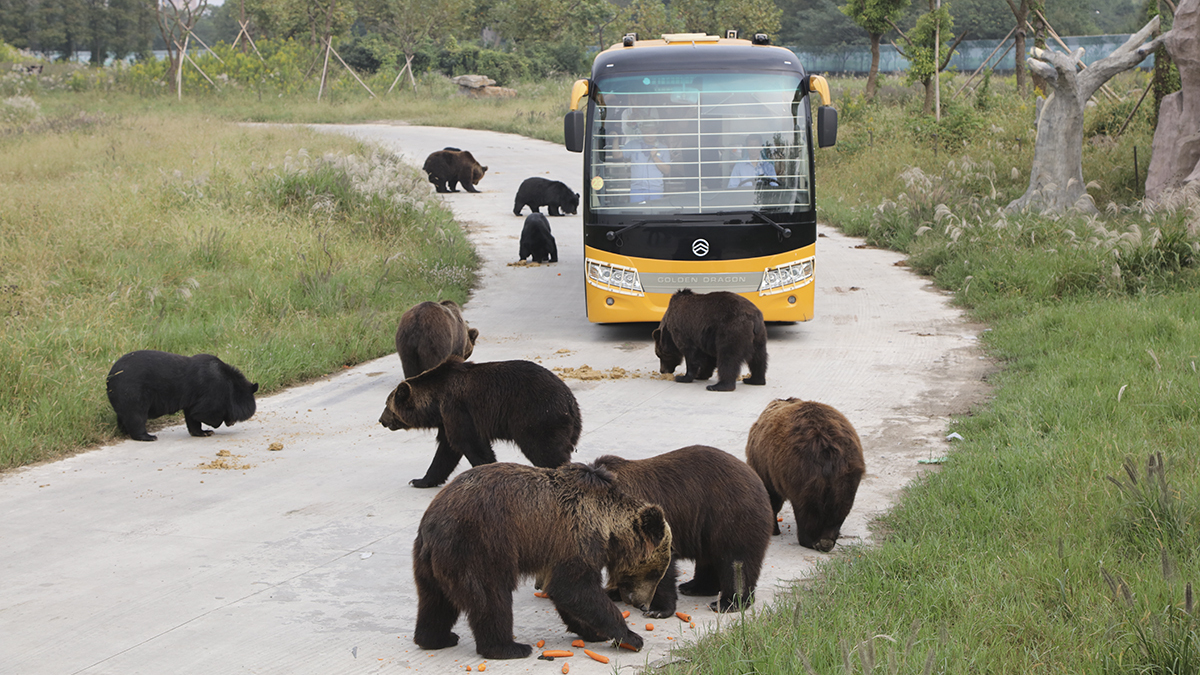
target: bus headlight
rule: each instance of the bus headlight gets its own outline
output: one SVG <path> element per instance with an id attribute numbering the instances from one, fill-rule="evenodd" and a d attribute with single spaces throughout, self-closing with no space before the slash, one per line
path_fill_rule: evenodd
<path id="1" fill-rule="evenodd" d="M 615 293 L 640 296 L 645 295 L 636 269 L 599 261 L 586 259 L 587 282 L 596 287 Z"/>
<path id="2" fill-rule="evenodd" d="M 775 268 L 769 268 L 764 272 L 760 286 L 759 291 L 763 295 L 779 293 L 806 285 L 812 281 L 814 261 L 812 257 Z"/>

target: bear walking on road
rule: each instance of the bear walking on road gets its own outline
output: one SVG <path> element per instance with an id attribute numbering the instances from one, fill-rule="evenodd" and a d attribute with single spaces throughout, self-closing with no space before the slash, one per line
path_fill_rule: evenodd
<path id="1" fill-rule="evenodd" d="M 493 660 L 529 657 L 532 647 L 513 639 L 512 594 L 523 576 L 536 576 L 546 580 L 545 590 L 568 629 L 588 642 L 611 640 L 640 650 L 644 640 L 629 628 L 617 606 L 606 596 L 601 575 L 605 567 L 612 582 L 636 601 L 648 603 L 670 562 L 671 532 L 661 508 L 633 498 L 614 488 L 608 472 L 574 463 L 554 470 L 507 463 L 497 463 L 465 470 L 434 497 L 421 520 L 413 548 L 413 569 L 419 601 L 413 641 L 423 649 L 441 649 L 458 645 L 458 636 L 451 631 L 461 613 L 466 613 L 479 655 Z"/>
<path id="2" fill-rule="evenodd" d="M 259 385 L 248 381 L 238 369 L 209 354 L 198 354 L 190 357 L 154 350 L 139 350 L 124 355 L 115 362 L 108 375 L 106 385 L 108 399 L 117 415 L 118 426 L 134 440 L 153 441 L 157 438 L 146 431 L 146 422 L 150 419 L 183 411 L 189 435 L 200 437 L 212 435 L 213 431 L 202 429 L 202 423 L 215 428 L 224 424 L 228 426 L 249 419 L 256 411 L 255 393 Z"/>
<path id="3" fill-rule="evenodd" d="M 706 386 L 709 391 L 734 391 L 742 363 L 747 363 L 750 372 L 744 383 L 754 385 L 764 385 L 767 365 L 767 335 L 762 313 L 752 302 L 742 296 L 724 291 L 697 295 L 687 288 L 673 294 L 658 328 L 653 331 L 656 356 L 660 357 L 660 373 L 671 373 L 686 358 L 686 373 L 675 377 L 675 381 L 684 383 L 709 379 L 716 368 L 719 382 Z"/>
<path id="4" fill-rule="evenodd" d="M 423 168 L 438 193 L 457 192 L 456 183 L 460 184 L 468 192 L 475 193 L 479 192 L 474 188 L 484 176 L 488 168 L 477 162 L 470 152 L 451 148 L 432 152 L 426 159 Z"/>
<path id="5" fill-rule="evenodd" d="M 438 366 L 401 382 L 389 396 L 379 422 L 390 430 L 439 428 L 437 450 L 425 476 L 409 482 L 419 489 L 443 484 L 465 454 L 472 467 L 496 462 L 492 440 L 512 440 L 536 467 L 556 467 L 567 463 L 580 437 L 582 426 L 579 406 L 569 387 L 554 373 L 535 363 L 521 360 L 478 363 L 464 362 L 459 356 L 451 355 Z"/>
<path id="6" fill-rule="evenodd" d="M 799 545 L 824 552 L 832 550 L 840 533 L 840 528 L 852 508 L 858 487 L 866 468 L 860 439 L 849 420 L 832 406 L 788 397 L 770 402 L 750 430 L 746 448 L 747 461 L 764 482 L 774 514 L 778 514 L 785 500 L 791 502 L 795 513 Z M 773 534 L 781 534 L 776 521 Z"/>
<path id="7" fill-rule="evenodd" d="M 546 217 L 540 213 L 535 212 L 526 217 L 520 238 L 519 252 L 521 261 L 531 258 L 533 262 L 541 263 L 545 262 L 558 263 L 556 242 L 551 232 L 550 225 Z"/>
<path id="8" fill-rule="evenodd" d="M 533 213 L 539 213 L 540 206 L 547 206 L 549 216 L 560 216 L 564 214 L 576 215 L 580 198 L 579 194 L 574 192 L 564 183 L 539 177 L 532 177 L 523 181 L 516 194 L 513 211 L 515 215 L 520 216 L 525 205 L 529 207 Z"/>
<path id="9" fill-rule="evenodd" d="M 402 315 L 397 329 L 395 341 L 405 377 L 412 377 L 438 365 L 452 354 L 468 359 L 473 354 L 473 348 L 479 333 L 477 329 L 471 328 L 463 318 L 458 304 L 448 299 L 438 303 L 426 301 L 413 306 Z"/>
<path id="10" fill-rule="evenodd" d="M 641 606 L 646 617 L 670 617 L 676 610 L 676 559 L 695 560 L 694 579 L 679 586 L 678 592 L 691 596 L 720 595 L 709 607 L 720 612 L 742 609 L 753 602 L 753 595 L 772 532 L 773 514 L 767 492 L 757 474 L 745 463 L 726 452 L 713 447 L 694 445 L 641 460 L 628 460 L 609 455 L 598 458 L 593 466 L 607 469 L 614 475 L 617 487 L 631 496 L 662 507 L 672 531 L 672 564 L 660 583 L 649 606 Z"/>

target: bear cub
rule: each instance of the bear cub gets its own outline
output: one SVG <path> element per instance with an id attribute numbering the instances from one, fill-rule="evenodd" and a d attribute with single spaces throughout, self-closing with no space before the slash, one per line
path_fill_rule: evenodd
<path id="1" fill-rule="evenodd" d="M 417 488 L 435 487 L 444 483 L 464 455 L 473 466 L 493 463 L 497 460 L 491 445 L 494 440 L 511 440 L 536 467 L 556 467 L 567 463 L 580 437 L 582 426 L 579 406 L 569 387 L 554 373 L 535 363 L 521 360 L 478 363 L 465 362 L 458 355 L 451 355 L 440 365 L 401 382 L 388 397 L 379 423 L 392 430 L 435 428 L 439 430 L 435 455 L 424 477 L 409 482 Z"/>
<path id="2" fill-rule="evenodd" d="M 535 212 L 526 217 L 520 238 L 519 252 L 521 262 L 528 258 L 537 263 L 547 262 L 558 263 L 556 242 L 552 235 L 549 222 L 546 217 L 540 213 Z"/>
<path id="3" fill-rule="evenodd" d="M 256 410 L 255 392 L 259 389 L 257 383 L 252 383 L 236 368 L 209 354 L 198 354 L 190 357 L 154 350 L 140 350 L 123 355 L 114 363 L 107 377 L 107 395 L 121 430 L 135 440 L 154 441 L 157 437 L 146 432 L 146 422 L 150 419 L 183 411 L 189 434 L 196 437 L 210 436 L 214 431 L 202 429 L 202 423 L 214 428 L 250 419 Z"/>
<path id="4" fill-rule="evenodd" d="M 630 497 L 614 487 L 608 472 L 574 463 L 554 470 L 501 462 L 469 469 L 455 478 L 433 498 L 421 520 L 413 547 L 413 567 L 418 603 L 414 642 L 423 649 L 441 649 L 458 645 L 459 636 L 451 631 L 461 613 L 466 613 L 479 655 L 492 659 L 524 658 L 532 653 L 531 645 L 514 641 L 511 597 L 522 577 L 533 576 L 547 580 L 545 590 L 568 629 L 587 641 L 613 640 L 640 650 L 644 640 L 629 628 L 618 607 L 605 595 L 602 572 L 624 593 L 641 602 L 648 602 L 671 560 L 671 531 L 661 508 Z"/>
<path id="5" fill-rule="evenodd" d="M 609 455 L 598 458 L 593 466 L 606 469 L 614 475 L 616 486 L 627 494 L 662 507 L 672 532 L 672 562 L 647 607 L 626 599 L 631 604 L 642 608 L 644 616 L 656 618 L 670 617 L 676 611 L 676 559 L 695 560 L 694 579 L 679 586 L 678 592 L 691 596 L 720 595 L 709 607 L 718 612 L 742 609 L 753 602 L 753 595 L 772 532 L 773 515 L 767 492 L 758 476 L 746 463 L 719 449 L 701 445 L 693 445 L 642 460 L 628 460 Z M 741 562 L 739 578 L 736 564 Z"/>
<path id="6" fill-rule="evenodd" d="M 533 213 L 538 213 L 541 206 L 547 206 L 549 216 L 560 216 L 564 214 L 576 215 L 580 199 L 579 194 L 574 192 L 564 183 L 539 177 L 531 177 L 523 181 L 516 194 L 513 211 L 515 215 L 520 216 L 524 207 L 528 205 Z"/>
<path id="7" fill-rule="evenodd" d="M 860 439 L 848 419 L 830 405 L 788 397 L 770 402 L 750 430 L 746 448 L 747 461 L 765 484 L 774 514 L 778 514 L 785 500 L 792 503 L 796 519 L 798 543 L 802 546 L 824 552 L 832 550 L 840 533 L 840 528 L 852 508 L 860 481 L 865 472 L 865 463 Z M 780 534 L 777 522 L 773 517 L 774 534 Z"/>
<path id="8" fill-rule="evenodd" d="M 423 171 L 428 175 L 428 179 L 439 193 L 457 192 L 456 184 L 460 184 L 467 192 L 479 193 L 474 187 L 484 176 L 488 168 L 479 164 L 469 151 L 465 151 L 454 148 L 445 149 L 431 153 L 424 162 Z"/>
<path id="9" fill-rule="evenodd" d="M 711 391 L 734 391 L 742 363 L 748 363 L 750 374 L 743 380 L 746 384 L 764 385 L 767 362 L 767 332 L 761 311 L 745 297 L 725 291 L 697 295 L 687 288 L 673 294 L 658 327 L 652 333 L 655 343 L 655 354 L 660 358 L 660 373 L 671 373 L 686 358 L 686 373 L 675 377 L 675 381 L 684 383 L 709 379 L 716 368 L 719 382 L 706 387 Z"/>
<path id="10" fill-rule="evenodd" d="M 401 361 L 404 374 L 407 379 L 438 365 L 452 354 L 469 359 L 480 331 L 470 327 L 463 318 L 459 304 L 447 298 L 439 303 L 427 301 L 415 305 L 406 311 L 400 319 L 395 339 L 396 348 Z"/>

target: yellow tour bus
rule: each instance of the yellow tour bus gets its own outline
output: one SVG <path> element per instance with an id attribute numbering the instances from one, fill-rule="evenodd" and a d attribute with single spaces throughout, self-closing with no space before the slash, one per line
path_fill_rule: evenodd
<path id="1" fill-rule="evenodd" d="M 673 292 L 687 287 L 697 293 L 725 290 L 745 296 L 761 309 L 766 321 L 794 322 L 812 319 L 816 229 L 813 147 L 830 147 L 836 142 L 837 118 L 824 77 L 808 75 L 791 50 L 771 45 L 764 34 L 745 41 L 731 31 L 725 38 L 700 34 L 669 34 L 653 40 L 639 40 L 634 34 L 596 56 L 589 79 L 575 82 L 564 127 L 567 150 L 583 153 L 583 212 L 586 306 L 589 321 L 603 323 L 659 321 Z"/>

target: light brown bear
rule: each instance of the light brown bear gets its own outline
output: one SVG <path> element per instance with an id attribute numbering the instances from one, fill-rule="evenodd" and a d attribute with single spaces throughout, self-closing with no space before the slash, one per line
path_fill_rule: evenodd
<path id="1" fill-rule="evenodd" d="M 459 637 L 451 631 L 461 612 L 466 614 L 480 656 L 492 659 L 524 658 L 531 654 L 531 645 L 514 641 L 511 597 L 522 577 L 536 576 L 546 581 L 544 588 L 568 629 L 588 642 L 611 640 L 640 650 L 644 640 L 628 627 L 619 609 L 605 594 L 602 572 L 635 601 L 648 603 L 671 560 L 671 530 L 660 507 L 637 500 L 615 488 L 609 472 L 575 463 L 552 470 L 509 463 L 497 463 L 465 470 L 434 497 L 421 520 L 413 548 L 413 566 L 418 596 L 417 620 L 413 640 L 423 649 L 441 649 L 457 645 Z"/>
<path id="2" fill-rule="evenodd" d="M 449 356 L 453 354 L 465 359 L 470 359 L 479 333 L 477 329 L 471 328 L 463 318 L 459 304 L 447 298 L 439 303 L 426 301 L 413 306 L 404 313 L 400 319 L 395 339 L 396 348 L 401 361 L 405 378 L 413 377 L 440 364 Z"/>
<path id="3" fill-rule="evenodd" d="M 648 606 L 630 603 L 641 608 L 645 617 L 666 618 L 675 612 L 677 600 L 675 559 L 695 560 L 694 579 L 679 586 L 678 591 L 689 596 L 720 596 L 709 608 L 721 612 L 741 609 L 753 602 L 753 595 L 772 532 L 773 515 L 769 498 L 761 480 L 747 464 L 724 451 L 709 446 L 693 445 L 642 460 L 628 460 L 609 455 L 598 458 L 593 465 L 612 472 L 620 489 L 634 497 L 661 506 L 672 529 L 672 563 Z M 740 579 L 737 571 L 740 562 Z"/>
<path id="4" fill-rule="evenodd" d="M 764 482 L 774 514 L 778 514 L 785 500 L 791 502 L 795 513 L 799 545 L 824 552 L 832 550 L 840 533 L 840 528 L 853 505 L 859 483 L 865 472 L 865 463 L 860 438 L 847 418 L 830 405 L 788 397 L 771 401 L 750 430 L 746 448 L 747 461 Z M 774 526 L 774 534 L 780 534 L 777 521 Z"/>
<path id="5" fill-rule="evenodd" d="M 767 332 L 761 311 L 749 300 L 739 295 L 724 291 L 697 295 L 687 288 L 673 294 L 658 328 L 652 332 L 656 354 L 660 359 L 660 373 L 671 373 L 686 358 L 686 373 L 675 377 L 675 381 L 685 383 L 710 379 L 715 367 L 719 382 L 705 387 L 711 391 L 734 391 L 742 363 L 747 363 L 750 372 L 744 383 L 754 385 L 764 385 L 767 362 Z"/>

